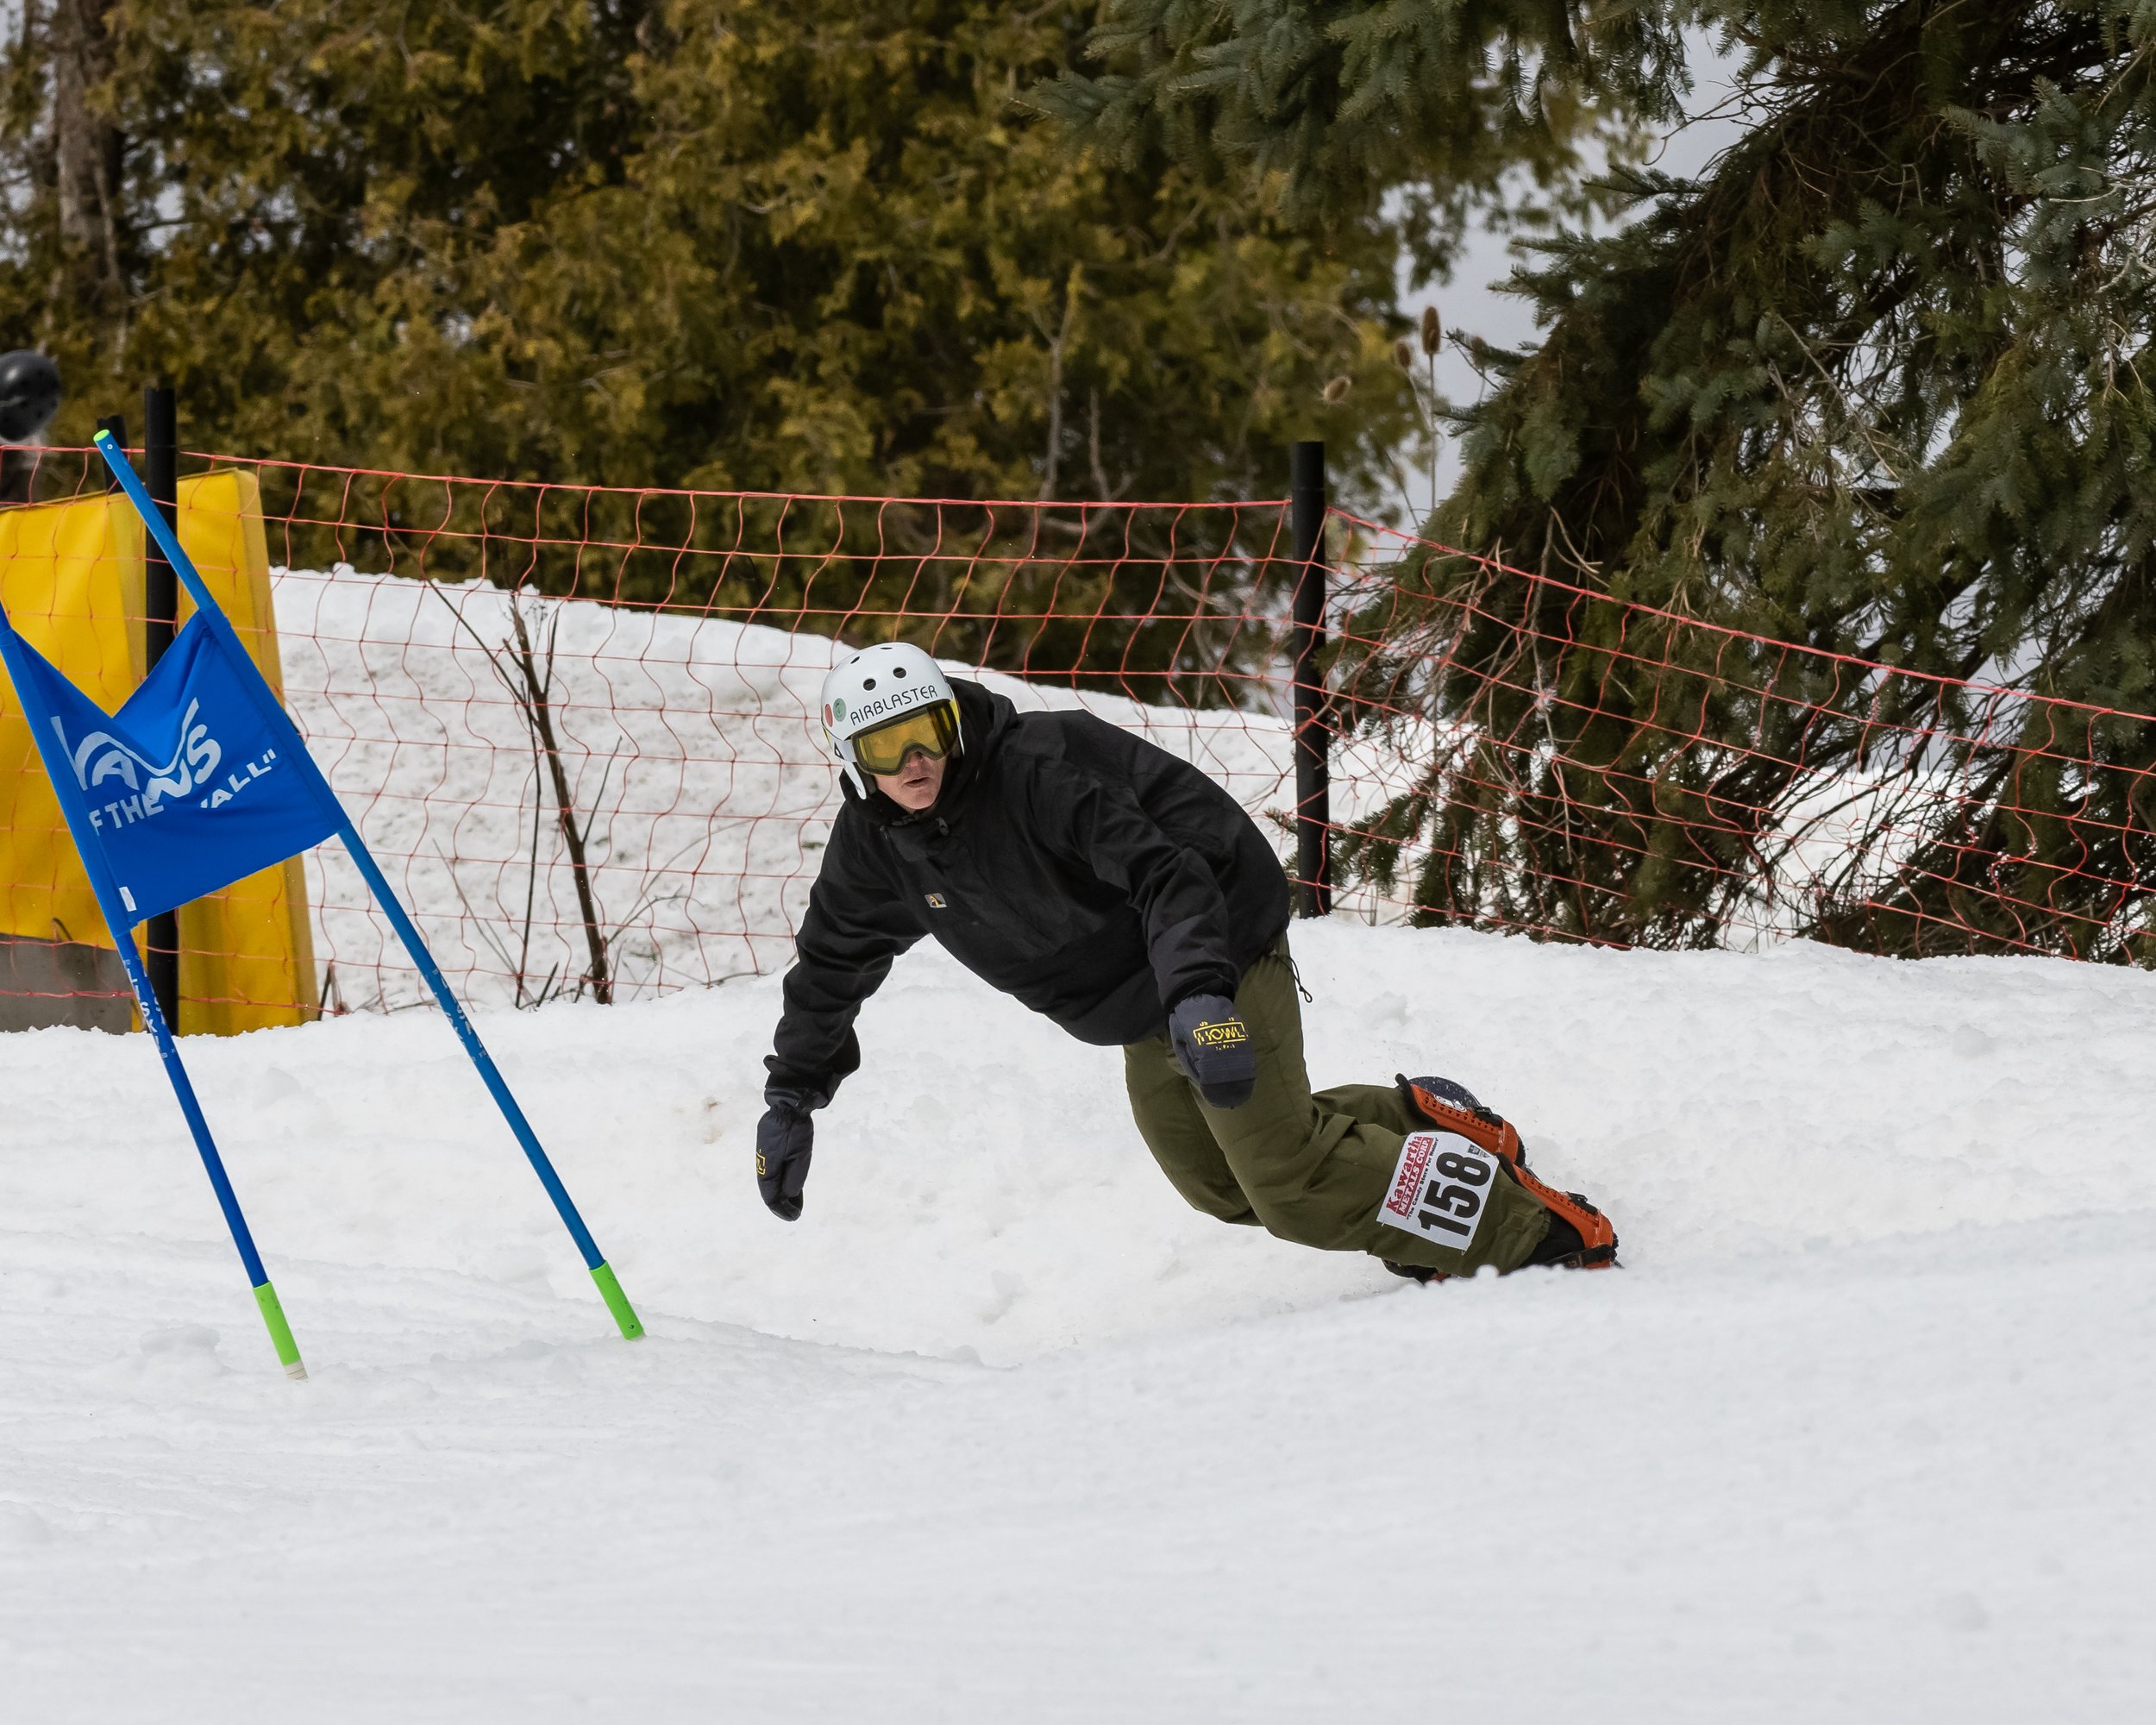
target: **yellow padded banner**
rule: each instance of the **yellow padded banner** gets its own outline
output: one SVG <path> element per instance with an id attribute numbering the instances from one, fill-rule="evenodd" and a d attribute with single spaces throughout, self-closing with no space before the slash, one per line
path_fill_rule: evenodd
<path id="1" fill-rule="evenodd" d="M 117 710 L 141 680 L 144 664 L 144 533 L 130 506 L 118 495 L 0 511 L 0 598 L 18 632 L 107 712 Z M 295 857 L 180 910 L 180 1032 L 229 1033 L 312 1019 L 319 1012 L 304 870 Z M 21 712 L 9 692 L 0 706 L 0 934 L 111 944 Z M 253 474 L 227 469 L 181 481 L 178 493 L 179 539 L 273 689 L 284 693 L 258 488 Z M 183 589 L 180 621 L 193 610 Z"/>
<path id="2" fill-rule="evenodd" d="M 141 681 L 143 548 L 142 527 L 123 497 L 0 511 L 0 598 L 16 631 L 107 712 L 116 710 Z M 111 946 L 22 714 L 9 688 L 0 708 L 0 933 Z"/>

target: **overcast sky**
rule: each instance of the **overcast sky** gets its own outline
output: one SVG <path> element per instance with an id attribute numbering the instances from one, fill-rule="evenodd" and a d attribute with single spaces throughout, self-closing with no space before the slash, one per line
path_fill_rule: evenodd
<path id="1" fill-rule="evenodd" d="M 1505 237 L 1478 229 L 1451 282 L 1413 290 L 1402 273 L 1402 304 L 1417 318 L 1425 304 L 1436 304 L 1447 329 L 1476 334 L 1501 348 L 1532 345 L 1539 337 L 1528 301 L 1499 291 L 1518 260 Z M 1688 107 L 1691 118 L 1666 138 L 1651 165 L 1677 176 L 1695 172 L 1739 135 L 1739 122 L 1721 110 L 1729 105 L 1735 61 L 1722 57 L 1704 37 L 1693 38 L 1691 58 L 1695 88 Z M 1438 367 L 1438 387 L 1453 400 L 1477 400 L 1482 382 L 1449 340 Z M 1428 471 L 1414 472 L 1413 461 L 1402 461 L 1413 519 L 1419 522 L 1432 505 Z M 1449 445 L 1441 451 L 1437 470 L 1437 495 L 1449 490 L 1458 470 L 1457 452 Z M 1391 514 L 1402 513 L 1396 499 Z"/>

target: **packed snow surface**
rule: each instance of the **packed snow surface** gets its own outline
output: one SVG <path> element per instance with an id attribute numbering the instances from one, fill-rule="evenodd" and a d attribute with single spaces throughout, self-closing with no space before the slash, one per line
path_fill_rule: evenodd
<path id="1" fill-rule="evenodd" d="M 280 1374 L 147 1043 L 59 1029 L 0 1041 L 0 1703 L 19 1720 L 2100 1720 L 2140 1717 L 2156 1677 L 2150 1350 L 2156 1306 L 2156 975 L 2038 960 L 1875 961 L 1797 944 L 1758 955 L 1608 953 L 1450 932 L 1299 927 L 1313 1074 L 1321 1083 L 1430 1070 L 1463 1079 L 1520 1123 L 1537 1166 L 1614 1214 L 1627 1268 L 1413 1287 L 1363 1259 L 1313 1253 L 1183 1209 L 1127 1124 L 1115 1052 L 1077 1046 L 926 949 L 906 957 L 862 1019 L 868 1064 L 823 1115 L 804 1220 L 769 1218 L 749 1172 L 775 976 L 610 1008 L 567 1004 L 479 1019 L 651 1332 L 624 1344 L 445 1025 L 418 1011 L 188 1044 L 185 1051 L 314 1376 Z"/>

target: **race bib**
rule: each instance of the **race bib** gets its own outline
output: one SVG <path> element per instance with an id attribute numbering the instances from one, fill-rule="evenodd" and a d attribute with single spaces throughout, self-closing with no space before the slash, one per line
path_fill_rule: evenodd
<path id="1" fill-rule="evenodd" d="M 1497 1157 L 1463 1137 L 1451 1132 L 1427 1131 L 1411 1134 L 1404 1142 L 1388 1194 L 1379 1213 L 1379 1220 L 1435 1244 L 1462 1251 L 1469 1250 L 1476 1237 L 1497 1170 Z"/>

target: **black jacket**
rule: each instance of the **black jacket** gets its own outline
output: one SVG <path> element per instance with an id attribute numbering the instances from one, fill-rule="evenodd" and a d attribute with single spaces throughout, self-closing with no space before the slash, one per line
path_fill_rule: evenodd
<path id="1" fill-rule="evenodd" d="M 1082 711 L 1018 714 L 1008 700 L 970 682 L 955 681 L 965 742 L 931 810 L 911 816 L 879 794 L 857 798 L 849 783 L 799 937 L 769 1068 L 772 1088 L 826 1099 L 861 1061 L 853 1021 L 899 953 L 931 934 L 972 972 L 1090 1044 L 1122 1044 L 1159 1032 L 1174 1005 L 1196 993 L 1232 996 L 1244 970 L 1287 925 L 1288 885 L 1275 854 L 1243 808 L 1199 769 Z"/>

